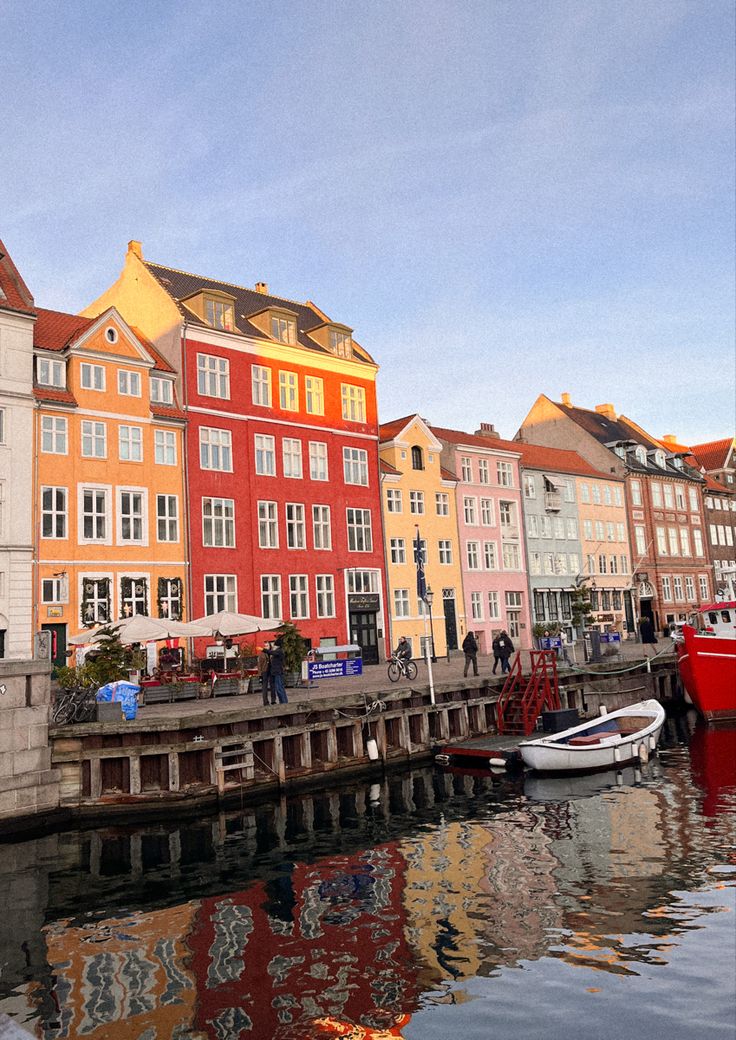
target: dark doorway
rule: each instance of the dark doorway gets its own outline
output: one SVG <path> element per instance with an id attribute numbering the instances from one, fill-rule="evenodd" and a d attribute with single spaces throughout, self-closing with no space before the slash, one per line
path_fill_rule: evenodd
<path id="1" fill-rule="evenodd" d="M 458 650 L 457 625 L 454 590 L 443 590 L 443 604 L 445 625 L 446 641 L 448 650 Z"/>
<path id="2" fill-rule="evenodd" d="M 6 629 L 0 629 L 0 659 L 5 658 L 5 643 Z"/>
<path id="3" fill-rule="evenodd" d="M 655 617 L 651 599 L 640 599 L 640 617 L 648 617 L 654 625 Z"/>
<path id="4" fill-rule="evenodd" d="M 54 668 L 64 667 L 67 663 L 66 653 L 67 649 L 67 628 L 66 624 L 42 624 L 41 630 L 51 632 L 51 663 Z"/>
<path id="5" fill-rule="evenodd" d="M 629 590 L 624 590 L 624 605 L 626 625 L 628 632 L 636 632 L 631 593 Z"/>
<path id="6" fill-rule="evenodd" d="M 367 664 L 377 664 L 379 660 L 377 632 L 377 613 L 365 611 L 350 611 L 349 617 L 351 640 L 361 647 L 363 662 Z"/>

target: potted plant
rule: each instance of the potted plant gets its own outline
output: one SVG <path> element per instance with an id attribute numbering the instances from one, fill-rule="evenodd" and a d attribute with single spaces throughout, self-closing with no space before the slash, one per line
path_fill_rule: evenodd
<path id="1" fill-rule="evenodd" d="M 285 623 L 281 629 L 278 638 L 284 654 L 285 684 L 290 687 L 298 684 L 301 674 L 301 666 L 306 654 L 306 644 L 297 627 L 291 623 Z"/>

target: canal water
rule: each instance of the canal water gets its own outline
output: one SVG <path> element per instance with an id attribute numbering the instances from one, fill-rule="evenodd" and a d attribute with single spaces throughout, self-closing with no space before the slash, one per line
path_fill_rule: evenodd
<path id="1" fill-rule="evenodd" d="M 668 723 L 661 754 L 641 769 L 574 779 L 513 778 L 421 768 L 390 774 L 377 785 L 357 784 L 213 815 L 66 832 L 0 846 L 0 1008 L 34 1037 L 104 1040 L 311 1040 L 315 1038 L 447 1040 L 621 1039 L 734 1040 L 736 1028 L 736 729 L 693 728 L 691 717 Z"/>

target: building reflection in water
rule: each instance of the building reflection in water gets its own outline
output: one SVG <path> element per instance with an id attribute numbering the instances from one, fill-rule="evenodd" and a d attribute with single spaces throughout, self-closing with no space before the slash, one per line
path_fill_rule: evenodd
<path id="1" fill-rule="evenodd" d="M 356 1040 L 401 1036 L 416 1009 L 432 1001 L 468 999 L 467 981 L 544 956 L 622 976 L 663 961 L 689 920 L 673 910 L 673 890 L 704 884 L 713 865 L 724 861 L 736 826 L 736 779 L 711 760 L 731 738 L 698 738 L 692 742 L 692 775 L 687 749 L 675 749 L 636 775 L 520 783 L 420 769 L 392 776 L 381 785 L 377 805 L 362 788 L 344 788 L 191 823 L 72 832 L 9 847 L 13 855 L 0 860 L 0 880 L 16 898 L 0 928 L 0 951 L 5 966 L 0 984 L 0 1011 L 8 1011 L 37 1036 L 124 1040 L 347 1037 Z"/>

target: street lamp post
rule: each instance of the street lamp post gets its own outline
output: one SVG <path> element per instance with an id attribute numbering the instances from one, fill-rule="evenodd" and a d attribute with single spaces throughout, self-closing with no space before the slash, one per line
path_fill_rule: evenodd
<path id="1" fill-rule="evenodd" d="M 432 605 L 434 597 L 434 593 L 431 586 L 427 586 L 424 598 L 429 611 L 430 634 L 431 652 L 431 659 L 434 664 L 437 661 L 435 649 L 433 626 Z"/>

